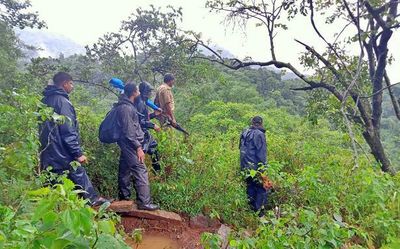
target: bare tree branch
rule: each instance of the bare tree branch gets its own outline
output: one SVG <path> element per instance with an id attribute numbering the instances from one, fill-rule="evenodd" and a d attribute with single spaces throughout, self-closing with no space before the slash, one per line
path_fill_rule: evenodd
<path id="1" fill-rule="evenodd" d="M 341 75 L 335 67 L 326 59 L 313 48 L 306 44 L 296 39 L 294 40 L 306 48 L 306 50 L 310 52 L 315 56 L 317 57 L 319 61 L 320 61 L 334 74 L 337 79 L 338 80 L 345 84 L 344 80 L 343 80 Z"/>
<path id="2" fill-rule="evenodd" d="M 254 61 L 248 62 L 243 62 L 238 59 L 223 59 L 219 54 L 216 59 L 211 58 L 202 56 L 194 56 L 193 59 L 202 59 L 217 63 L 234 70 L 237 70 L 241 68 L 253 66 L 261 66 L 259 67 L 268 66 L 274 66 L 277 68 L 287 68 L 306 83 L 310 85 L 310 87 L 315 88 L 323 88 L 327 90 L 333 94 L 341 101 L 343 97 L 340 93 L 335 86 L 325 83 L 312 81 L 299 71 L 291 64 L 273 60 L 265 62 L 258 62 Z M 214 54 L 218 54 L 214 50 L 207 46 L 204 46 Z M 206 44 L 199 44 L 203 46 Z"/>
<path id="3" fill-rule="evenodd" d="M 385 69 L 385 74 L 384 76 L 387 87 L 391 100 L 393 108 L 395 112 L 397 118 L 400 120 L 400 110 L 399 103 L 396 99 L 392 90 L 391 86 L 390 79 Z"/>
<path id="4" fill-rule="evenodd" d="M 321 33 L 317 27 L 314 18 L 314 11 L 313 0 L 309 0 L 311 14 L 310 15 L 310 19 L 312 26 L 314 30 L 321 39 L 327 44 L 330 49 L 336 56 L 340 61 L 344 69 L 345 67 L 346 69 L 346 65 L 343 61 L 341 57 L 337 52 L 337 50 L 333 47 L 331 43 L 329 43 Z"/>
<path id="5" fill-rule="evenodd" d="M 388 86 L 382 88 L 376 92 L 373 93 L 373 94 L 366 96 L 360 96 L 360 98 L 370 98 L 376 95 L 381 93 L 383 91 L 394 86 L 398 84 L 400 84 L 400 82 L 399 82 L 392 84 Z"/>
<path id="6" fill-rule="evenodd" d="M 86 83 L 91 85 L 100 87 L 109 91 L 114 94 L 118 97 L 119 95 L 114 91 L 110 88 L 106 86 L 103 85 L 103 84 L 91 82 L 85 80 L 75 79 L 73 80 L 76 82 Z"/>

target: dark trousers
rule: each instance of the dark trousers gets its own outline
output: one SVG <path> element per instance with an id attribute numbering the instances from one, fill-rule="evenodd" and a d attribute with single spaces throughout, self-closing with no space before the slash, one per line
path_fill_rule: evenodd
<path id="1" fill-rule="evenodd" d="M 254 179 L 250 177 L 249 176 L 246 180 L 247 186 L 247 194 L 249 199 L 249 203 L 254 211 L 260 211 L 264 208 L 267 203 L 267 192 L 262 185 Z"/>
<path id="2" fill-rule="evenodd" d="M 158 172 L 162 169 L 161 168 L 159 161 L 159 156 L 158 151 L 157 149 L 158 145 L 157 141 L 153 138 L 148 130 L 145 130 L 144 141 L 143 145 L 143 149 L 145 153 L 151 156 L 153 170 L 157 173 Z"/>
<path id="3" fill-rule="evenodd" d="M 83 198 L 87 199 L 92 203 L 97 199 L 98 195 L 93 186 L 87 174 L 85 169 L 81 166 L 78 166 L 76 170 L 75 170 L 71 167 L 67 176 L 67 178 L 71 180 L 76 186 L 79 190 L 80 189 L 84 190 L 84 193 L 81 194 Z M 59 170 L 53 169 L 52 172 L 61 175 L 63 174 L 64 170 Z"/>
<path id="4" fill-rule="evenodd" d="M 149 202 L 150 196 L 148 176 L 146 165 L 138 160 L 137 152 L 130 146 L 123 142 L 117 142 L 121 150 L 119 165 L 118 179 L 119 197 L 121 199 L 130 199 L 131 195 L 131 183 L 133 178 L 137 195 L 137 200 L 143 203 Z"/>
<path id="5" fill-rule="evenodd" d="M 152 162 L 152 166 L 155 173 L 159 172 L 161 169 L 161 167 L 159 161 L 159 156 L 157 148 L 155 148 L 155 150 L 150 153 L 152 154 L 148 153 L 151 157 Z"/>

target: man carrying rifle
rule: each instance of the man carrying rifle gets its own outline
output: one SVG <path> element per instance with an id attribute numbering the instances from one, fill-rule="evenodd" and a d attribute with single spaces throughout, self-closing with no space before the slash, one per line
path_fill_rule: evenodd
<path id="1" fill-rule="evenodd" d="M 139 122 L 142 129 L 144 133 L 144 137 L 143 148 L 144 152 L 150 155 L 152 160 L 152 165 L 155 172 L 161 171 L 160 170 L 159 157 L 157 149 L 157 141 L 150 135 L 149 129 L 153 129 L 158 132 L 162 129 L 157 125 L 149 120 L 153 118 L 160 114 L 161 112 L 156 110 L 152 113 L 149 113 L 146 103 L 151 95 L 153 89 L 150 84 L 146 82 L 142 82 L 139 86 L 140 96 L 135 99 L 135 106 L 139 114 Z"/>
<path id="2" fill-rule="evenodd" d="M 163 125 L 170 123 L 174 128 L 176 125 L 176 120 L 174 114 L 174 107 L 175 109 L 174 98 L 172 92 L 172 88 L 175 82 L 175 77 L 171 74 L 167 73 L 164 77 L 164 83 L 159 86 L 156 92 L 155 103 L 155 104 L 163 110 L 163 115 L 159 115 L 158 118 L 162 126 Z"/>
<path id="3" fill-rule="evenodd" d="M 168 73 L 164 77 L 164 83 L 158 87 L 157 92 L 156 90 L 155 104 L 162 109 L 162 113 L 156 116 L 160 122 L 161 126 L 166 126 L 170 125 L 177 130 L 184 133 L 188 137 L 189 133 L 177 123 L 174 114 L 174 107 L 175 109 L 174 98 L 172 92 L 172 88 L 175 82 L 175 79 L 173 75 Z"/>

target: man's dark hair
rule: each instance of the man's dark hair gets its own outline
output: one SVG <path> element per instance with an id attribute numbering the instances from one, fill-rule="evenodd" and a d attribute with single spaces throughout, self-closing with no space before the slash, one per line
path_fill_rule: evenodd
<path id="1" fill-rule="evenodd" d="M 67 73 L 63 72 L 59 72 L 53 76 L 53 79 L 54 85 L 59 86 L 61 86 L 64 82 L 69 81 L 73 81 L 72 76 Z"/>
<path id="2" fill-rule="evenodd" d="M 164 75 L 164 83 L 167 83 L 175 79 L 175 78 L 172 74 L 168 73 Z"/>
<path id="3" fill-rule="evenodd" d="M 131 97 L 137 90 L 137 86 L 133 83 L 129 83 L 125 85 L 124 89 L 124 93 L 127 97 Z"/>
<path id="4" fill-rule="evenodd" d="M 263 120 L 260 116 L 256 116 L 252 118 L 252 124 L 258 126 L 262 125 L 263 124 Z"/>

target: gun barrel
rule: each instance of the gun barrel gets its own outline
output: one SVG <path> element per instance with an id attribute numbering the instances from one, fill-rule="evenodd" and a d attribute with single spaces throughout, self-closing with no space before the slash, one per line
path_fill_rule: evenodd
<path id="1" fill-rule="evenodd" d="M 167 119 L 167 123 L 177 130 L 180 131 L 189 136 L 190 134 L 182 127 L 181 126 L 179 123 L 175 123 L 175 125 L 173 125 L 173 123 L 171 119 L 167 116 L 165 114 L 165 116 Z"/>
<path id="2" fill-rule="evenodd" d="M 173 126 L 174 128 L 182 132 L 187 135 L 189 135 L 189 134 L 185 129 L 180 126 L 180 124 L 176 123 L 176 126 Z"/>

